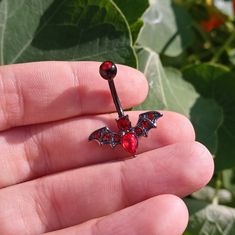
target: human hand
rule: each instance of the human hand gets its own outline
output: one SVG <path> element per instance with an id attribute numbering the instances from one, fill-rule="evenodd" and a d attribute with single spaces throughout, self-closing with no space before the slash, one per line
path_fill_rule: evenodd
<path id="1" fill-rule="evenodd" d="M 42 62 L 34 63 L 4 66 L 0 67 L 0 167 L 0 235 L 24 235 L 45 234 L 62 235 L 66 234 L 87 235 L 159 235 L 177 235 L 182 234 L 187 224 L 188 214 L 186 207 L 179 197 L 183 197 L 203 187 L 210 179 L 213 173 L 213 161 L 209 152 L 204 146 L 194 141 L 195 137 L 193 127 L 187 119 L 179 114 L 171 112 L 163 112 L 164 116 L 158 120 L 158 128 L 150 131 L 149 138 L 141 138 L 137 158 L 120 161 L 114 161 L 120 158 L 124 158 L 129 155 L 118 145 L 114 150 L 107 146 L 100 147 L 97 143 L 87 141 L 89 134 L 98 128 L 108 126 L 115 129 L 115 122 L 116 114 L 107 114 L 115 109 L 107 82 L 99 77 L 98 70 L 100 64 L 95 62 Z M 120 65 L 115 80 L 117 90 L 123 107 L 128 108 L 141 103 L 147 95 L 147 83 L 142 74 L 134 69 Z M 133 124 L 137 121 L 139 111 L 128 112 Z"/>

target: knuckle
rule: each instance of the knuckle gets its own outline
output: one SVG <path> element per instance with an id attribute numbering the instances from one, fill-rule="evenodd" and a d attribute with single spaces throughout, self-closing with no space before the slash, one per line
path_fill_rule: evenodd
<path id="1" fill-rule="evenodd" d="M 0 129 L 2 125 L 7 127 L 7 128 L 15 126 L 20 122 L 24 122 L 24 111 L 25 103 L 21 85 L 20 81 L 15 75 L 15 74 L 12 69 L 8 68 L 4 68 L 6 69 L 0 69 L 0 97 L 1 95 L 0 102 L 1 111 L 0 122 Z"/>

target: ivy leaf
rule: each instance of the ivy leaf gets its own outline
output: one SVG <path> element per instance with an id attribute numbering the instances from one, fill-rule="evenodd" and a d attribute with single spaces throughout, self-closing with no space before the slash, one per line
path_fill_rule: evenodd
<path id="1" fill-rule="evenodd" d="M 217 151 L 218 145 L 218 133 L 217 133 L 220 126 L 223 121 L 223 111 L 222 109 L 214 100 L 210 99 L 206 99 L 202 97 L 200 97 L 196 102 L 192 108 L 190 112 L 190 118 L 195 130 L 197 140 L 201 142 L 205 145 L 207 146 L 207 147 L 213 155 L 215 155 Z"/>
<path id="2" fill-rule="evenodd" d="M 219 106 L 221 111 L 214 116 L 210 117 L 212 122 L 216 119 L 218 119 L 218 115 L 221 116 L 220 112 L 222 111 L 222 117 L 219 126 L 214 130 L 218 138 L 217 143 L 217 147 L 215 153 L 216 158 L 215 159 L 216 170 L 220 170 L 228 168 L 235 166 L 235 150 L 234 146 L 235 140 L 235 111 L 234 107 L 235 101 L 235 84 L 234 73 L 230 72 L 227 68 L 216 65 L 208 64 L 201 64 L 188 67 L 184 70 L 183 75 L 186 80 L 192 83 L 198 92 L 201 96 L 212 100 Z M 208 109 L 212 108 L 208 106 L 201 110 L 203 112 L 207 112 L 207 107 Z"/>
<path id="3" fill-rule="evenodd" d="M 235 235 L 235 222 L 234 224 L 235 216 L 235 209 L 225 206 L 209 204 L 204 202 L 191 199 L 186 199 L 186 203 L 189 209 L 190 214 L 189 223 L 187 229 L 187 233 L 194 235 Z"/>
<path id="4" fill-rule="evenodd" d="M 175 3 L 170 0 L 163 0 L 165 1 L 157 0 L 152 0 L 150 7 L 143 17 L 145 24 L 138 38 L 138 42 L 141 46 L 148 47 L 158 53 L 173 57 L 177 56 L 180 54 L 192 43 L 194 35 L 192 28 L 192 20 L 190 16 L 185 8 Z"/>
<path id="5" fill-rule="evenodd" d="M 144 73 L 148 80 L 149 84 L 149 91 L 148 96 L 144 103 L 139 106 L 138 105 L 138 109 L 165 109 L 174 111 L 179 112 L 189 117 L 191 108 L 197 100 L 198 95 L 192 85 L 182 79 L 181 74 L 178 70 L 172 68 L 164 69 L 162 65 L 158 54 L 146 48 L 138 48 L 137 52 L 139 63 L 139 69 Z"/>
<path id="6" fill-rule="evenodd" d="M 138 19 L 137 21 L 130 26 L 131 31 L 132 35 L 133 44 L 134 46 L 136 42 L 140 31 L 144 24 L 142 19 Z"/>
<path id="7" fill-rule="evenodd" d="M 42 0 L 38 1 L 32 0 L 2 0 L 0 3 L 0 10 L 1 14 L 0 21 L 0 64 L 8 64 L 32 61 L 53 60 L 112 60 L 118 63 L 126 64 L 135 67 L 136 65 L 136 59 L 134 51 L 131 45 L 130 29 L 123 15 L 117 7 L 111 1 L 107 0 Z"/>
<path id="8" fill-rule="evenodd" d="M 190 83 L 184 80 L 181 73 L 178 70 L 170 68 L 163 68 L 158 55 L 153 51 L 149 49 L 139 48 L 137 52 L 139 63 L 139 69 L 144 73 L 148 80 L 149 84 L 149 92 L 147 100 L 135 109 L 165 109 L 181 113 L 190 118 L 194 126 L 197 135 L 197 139 L 205 144 L 214 155 L 217 149 L 218 143 L 217 131 L 223 119 L 223 113 L 221 107 L 212 99 L 207 99 L 201 96 Z"/>

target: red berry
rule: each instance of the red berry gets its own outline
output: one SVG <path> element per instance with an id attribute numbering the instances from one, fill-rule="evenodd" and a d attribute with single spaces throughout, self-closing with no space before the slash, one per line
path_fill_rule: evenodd
<path id="1" fill-rule="evenodd" d="M 117 68 L 115 64 L 113 62 L 109 61 L 107 61 L 103 62 L 100 66 L 100 69 L 99 70 L 100 74 L 103 78 L 107 80 L 111 80 L 116 76 L 117 72 Z"/>

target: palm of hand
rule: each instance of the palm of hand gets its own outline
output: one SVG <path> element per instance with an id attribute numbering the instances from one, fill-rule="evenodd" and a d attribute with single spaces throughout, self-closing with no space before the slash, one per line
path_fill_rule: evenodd
<path id="1" fill-rule="evenodd" d="M 92 131 L 103 126 L 115 127 L 116 114 L 104 114 L 115 110 L 106 82 L 99 78 L 98 71 L 99 64 L 94 62 L 69 63 L 63 62 L 45 62 L 18 65 L 2 66 L 0 70 L 1 79 L 0 88 L 1 99 L 0 128 L 1 132 L 0 141 L 0 234 L 7 235 L 42 234 L 46 233 L 58 235 L 68 234 L 95 235 L 111 234 L 120 235 L 182 234 L 187 222 L 188 215 L 185 205 L 177 196 L 183 197 L 204 186 L 209 180 L 213 172 L 213 161 L 207 149 L 202 145 L 194 141 L 194 131 L 189 121 L 181 115 L 171 112 L 164 112 L 164 117 L 158 121 L 158 129 L 151 132 L 149 139 L 141 138 L 137 158 L 121 161 L 114 161 L 120 158 L 125 158 L 127 155 L 120 146 L 113 150 L 107 146 L 100 147 L 95 143 L 88 142 L 87 138 Z M 143 101 L 147 94 L 147 84 L 142 74 L 135 70 L 124 66 L 119 66 L 119 70 L 116 80 L 117 89 L 124 108 L 132 107 Z M 139 112 L 129 112 L 129 117 L 134 122 L 138 119 Z"/>

